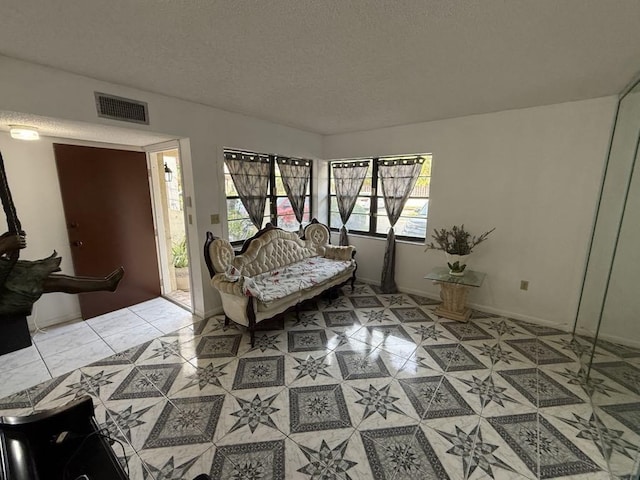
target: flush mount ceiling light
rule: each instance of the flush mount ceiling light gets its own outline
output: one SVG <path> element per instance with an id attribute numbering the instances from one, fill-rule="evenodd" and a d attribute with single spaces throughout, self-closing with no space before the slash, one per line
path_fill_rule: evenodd
<path id="1" fill-rule="evenodd" d="M 36 128 L 24 126 L 10 125 L 9 128 L 11 137 L 15 139 L 22 140 L 38 140 L 40 137 L 38 132 Z"/>

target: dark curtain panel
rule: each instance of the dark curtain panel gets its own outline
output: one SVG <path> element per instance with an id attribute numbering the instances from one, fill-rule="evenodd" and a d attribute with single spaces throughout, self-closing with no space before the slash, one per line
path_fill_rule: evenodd
<path id="1" fill-rule="evenodd" d="M 385 207 L 391 226 L 388 232 L 381 281 L 381 289 L 383 293 L 397 293 L 397 286 L 395 282 L 395 237 L 394 226 L 398 220 L 416 182 L 424 161 L 422 157 L 417 158 L 388 160 L 382 159 L 378 160 L 378 172 L 382 189 Z"/>
<path id="2" fill-rule="evenodd" d="M 299 233 L 302 233 L 302 225 L 307 188 L 310 178 L 312 165 L 310 160 L 294 159 L 283 157 L 277 157 L 277 161 L 284 187 L 288 198 L 290 202 L 295 215 L 296 219 L 300 224 L 300 229 Z"/>
<path id="3" fill-rule="evenodd" d="M 264 214 L 268 191 L 269 175 L 269 157 L 266 155 L 239 153 L 240 152 L 225 152 L 225 162 L 230 173 L 236 189 L 243 205 L 247 211 L 252 222 L 258 229 L 262 228 Z"/>
<path id="4" fill-rule="evenodd" d="M 357 161 L 355 162 L 340 162 L 332 163 L 333 169 L 333 174 L 338 210 L 343 224 L 340 230 L 340 238 L 339 245 L 344 246 L 348 245 L 348 241 L 346 224 L 354 208 L 358 195 L 360 191 L 369 167 L 369 161 Z"/>

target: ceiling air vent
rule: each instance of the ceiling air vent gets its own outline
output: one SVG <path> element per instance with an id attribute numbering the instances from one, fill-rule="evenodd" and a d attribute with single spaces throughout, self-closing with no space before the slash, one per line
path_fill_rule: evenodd
<path id="1" fill-rule="evenodd" d="M 95 97 L 98 116 L 110 119 L 145 124 L 149 124 L 147 103 L 98 92 L 95 92 Z"/>

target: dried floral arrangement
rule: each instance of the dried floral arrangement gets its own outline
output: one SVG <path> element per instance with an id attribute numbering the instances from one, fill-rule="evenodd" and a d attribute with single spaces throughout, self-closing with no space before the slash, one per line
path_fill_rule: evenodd
<path id="1" fill-rule="evenodd" d="M 486 240 L 489 235 L 496 229 L 494 228 L 486 232 L 479 236 L 473 236 L 465 230 L 464 224 L 460 226 L 453 226 L 451 229 L 443 228 L 439 230 L 437 228 L 432 235 L 433 241 L 426 245 L 425 251 L 432 249 L 445 251 L 447 253 L 453 255 L 467 255 L 471 253 L 475 247 Z"/>

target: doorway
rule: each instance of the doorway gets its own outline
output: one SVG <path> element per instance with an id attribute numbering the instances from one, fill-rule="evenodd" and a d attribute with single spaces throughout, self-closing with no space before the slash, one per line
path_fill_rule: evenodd
<path id="1" fill-rule="evenodd" d="M 175 147 L 151 152 L 149 154 L 152 175 L 153 193 L 153 200 L 158 238 L 159 263 L 161 271 L 163 296 L 177 304 L 192 311 L 191 277 L 189 263 L 188 244 L 186 228 L 183 189 L 183 181 L 179 147 Z"/>
<path id="2" fill-rule="evenodd" d="M 144 153 L 140 152 L 61 144 L 54 144 L 54 151 L 75 274 L 81 276 L 105 276 L 119 266 L 125 266 L 125 275 L 116 292 L 83 293 L 78 296 L 82 318 L 86 319 L 124 308 L 160 296 L 160 284 L 146 160 Z"/>

